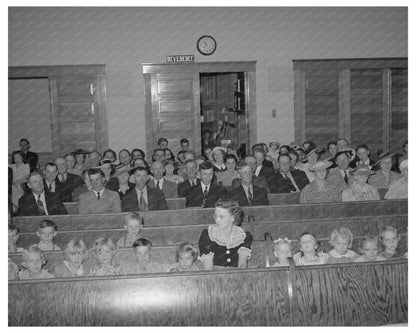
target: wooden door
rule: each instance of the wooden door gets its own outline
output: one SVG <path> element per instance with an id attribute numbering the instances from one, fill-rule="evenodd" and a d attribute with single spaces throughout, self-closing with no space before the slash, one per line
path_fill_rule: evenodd
<path id="1" fill-rule="evenodd" d="M 107 136 L 102 136 L 102 132 L 106 131 L 105 120 L 103 113 L 100 92 L 103 82 L 103 78 L 98 75 L 81 75 L 58 75 L 50 77 L 52 104 L 52 147 L 54 155 L 62 155 L 81 148 L 91 151 L 92 150 L 102 151 L 107 145 Z"/>
<path id="2" fill-rule="evenodd" d="M 391 95 L 390 99 L 391 111 L 390 145 L 390 149 L 396 151 L 402 148 L 402 146 L 408 138 L 408 68 L 391 68 Z"/>
<path id="3" fill-rule="evenodd" d="M 157 140 L 162 137 L 167 138 L 169 142 L 169 148 L 176 154 L 181 149 L 180 145 L 180 141 L 183 137 L 189 140 L 191 149 L 200 155 L 201 145 L 200 112 L 199 93 L 199 73 L 188 72 L 190 73 L 173 73 L 151 74 L 151 92 L 152 96 L 151 100 L 153 140 L 151 148 L 148 141 L 148 152 L 149 156 L 154 152 L 151 150 L 157 147 Z"/>

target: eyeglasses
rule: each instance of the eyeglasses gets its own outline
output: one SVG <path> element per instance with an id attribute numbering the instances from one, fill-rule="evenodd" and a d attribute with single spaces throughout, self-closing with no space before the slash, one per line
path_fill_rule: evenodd
<path id="1" fill-rule="evenodd" d="M 224 218 L 229 216 L 230 217 L 232 216 L 230 215 L 219 215 L 213 214 L 212 216 L 215 220 L 218 219 L 224 219 Z"/>

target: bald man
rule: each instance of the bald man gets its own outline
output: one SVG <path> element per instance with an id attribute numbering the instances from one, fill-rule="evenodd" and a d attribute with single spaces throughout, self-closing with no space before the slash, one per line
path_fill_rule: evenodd
<path id="1" fill-rule="evenodd" d="M 165 172 L 165 167 L 162 161 L 157 160 L 153 162 L 151 167 L 151 171 L 153 175 L 153 179 L 148 182 L 148 187 L 153 188 L 157 188 L 161 190 L 164 194 L 166 198 L 178 198 L 178 189 L 177 184 L 168 180 L 164 178 Z"/>

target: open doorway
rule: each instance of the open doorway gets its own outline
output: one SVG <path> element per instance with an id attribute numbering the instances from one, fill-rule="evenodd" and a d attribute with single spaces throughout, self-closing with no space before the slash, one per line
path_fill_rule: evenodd
<path id="1" fill-rule="evenodd" d="M 231 148 L 239 157 L 244 158 L 248 141 L 247 117 L 246 98 L 246 77 L 245 72 L 212 72 L 208 73 L 200 73 L 200 103 L 201 125 L 201 151 L 206 157 L 213 145 Z"/>

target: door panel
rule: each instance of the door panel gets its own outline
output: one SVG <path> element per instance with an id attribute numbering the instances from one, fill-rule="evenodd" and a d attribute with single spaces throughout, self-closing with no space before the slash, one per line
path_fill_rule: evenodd
<path id="1" fill-rule="evenodd" d="M 53 149 L 54 155 L 61 154 L 65 154 L 80 148 L 90 150 L 101 149 L 96 145 L 99 138 L 99 99 L 97 85 L 97 77 L 93 75 L 67 75 L 65 76 L 55 76 L 51 78 L 52 93 L 53 99 L 53 120 L 52 124 L 53 138 Z"/>
<path id="2" fill-rule="evenodd" d="M 169 147 L 176 154 L 180 149 L 180 139 L 187 138 L 190 142 L 190 147 L 199 154 L 200 150 L 199 91 L 199 76 L 194 73 L 176 73 L 174 74 L 152 74 L 151 78 L 152 92 L 152 108 L 153 128 L 155 132 L 153 136 L 153 147 L 156 147 L 158 138 L 163 137 L 169 139 Z"/>

